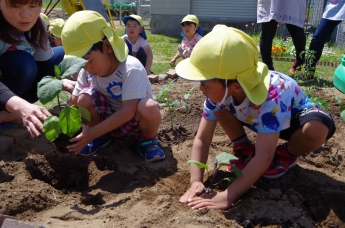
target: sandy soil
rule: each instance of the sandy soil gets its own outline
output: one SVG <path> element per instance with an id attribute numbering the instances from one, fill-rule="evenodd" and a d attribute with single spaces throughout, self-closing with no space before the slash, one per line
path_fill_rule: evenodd
<path id="1" fill-rule="evenodd" d="M 344 124 L 339 115 L 339 106 L 334 97 L 345 97 L 334 89 L 315 88 L 312 92 L 314 96 L 319 96 L 328 101 L 329 109 L 335 119 L 337 130 L 334 136 L 320 149 L 300 158 L 297 165 L 280 178 L 273 180 L 262 177 L 227 211 L 202 210 L 196 211 L 179 202 L 179 198 L 187 188 L 189 183 L 189 160 L 193 140 L 201 114 L 203 96 L 197 88 L 190 97 L 188 113 L 182 105 L 173 112 L 175 123 L 172 130 L 167 107 L 162 108 L 163 121 L 158 133 L 159 142 L 166 155 L 166 160 L 155 163 L 145 162 L 136 152 L 135 143 L 116 139 L 107 147 L 99 150 L 96 156 L 89 158 L 62 153 L 44 138 L 24 140 L 16 144 L 8 151 L 0 155 L 0 214 L 12 215 L 17 219 L 38 223 L 48 227 L 309 227 L 345 227 L 345 188 L 344 167 Z M 221 129 L 217 126 L 210 152 L 210 167 L 214 156 L 224 151 L 232 153 L 232 145 Z M 199 84 L 178 79 L 173 88 L 171 97 L 181 100 L 185 91 Z M 155 96 L 166 82 L 152 85 Z M 248 132 L 249 138 L 255 141 L 255 134 Z"/>

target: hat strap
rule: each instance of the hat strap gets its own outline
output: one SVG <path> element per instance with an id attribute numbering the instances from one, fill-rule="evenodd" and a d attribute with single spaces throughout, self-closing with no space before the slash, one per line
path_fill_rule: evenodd
<path id="1" fill-rule="evenodd" d="M 226 88 L 225 93 L 223 99 L 222 98 L 221 102 L 214 104 L 216 103 L 213 103 L 209 98 L 209 102 L 212 103 L 210 104 L 216 107 L 220 107 L 225 101 L 226 98 L 228 94 L 228 90 L 227 81 L 228 81 L 226 78 L 225 85 Z"/>

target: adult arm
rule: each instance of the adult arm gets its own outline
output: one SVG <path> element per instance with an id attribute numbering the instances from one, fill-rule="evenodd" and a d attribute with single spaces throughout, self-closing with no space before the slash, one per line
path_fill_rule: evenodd
<path id="1" fill-rule="evenodd" d="M 16 96 L 10 89 L 1 82 L 0 83 L 0 110 L 6 110 L 6 105 L 8 101 L 11 97 Z"/>

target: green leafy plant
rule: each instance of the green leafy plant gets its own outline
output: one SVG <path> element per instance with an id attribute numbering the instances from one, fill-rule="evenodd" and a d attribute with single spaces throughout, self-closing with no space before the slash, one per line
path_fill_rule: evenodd
<path id="1" fill-rule="evenodd" d="M 183 93 L 184 91 L 184 96 L 182 100 L 183 101 L 181 101 L 185 108 L 188 113 L 189 109 L 189 100 L 190 96 L 195 88 L 196 87 L 193 87 L 189 90 L 184 90 Z"/>
<path id="2" fill-rule="evenodd" d="M 345 120 L 345 106 L 342 106 L 342 108 L 341 106 L 339 110 L 340 114 L 340 115 L 344 122 Z"/>
<path id="3" fill-rule="evenodd" d="M 46 119 L 43 125 L 44 132 L 46 137 L 49 141 L 54 141 L 59 135 L 61 131 L 66 135 L 70 137 L 74 136 L 79 130 L 82 122 L 82 117 L 90 121 L 90 114 L 88 110 L 78 105 L 62 107 L 59 99 L 59 95 L 62 91 L 63 85 L 62 79 L 72 76 L 73 74 L 77 72 L 85 65 L 87 61 L 81 58 L 74 58 L 70 57 L 64 59 L 59 65 L 54 67 L 56 76 L 45 76 L 38 84 L 38 97 L 40 102 L 44 105 L 56 98 L 58 101 L 58 105 L 60 112 L 59 116 L 51 116 Z"/>
<path id="4" fill-rule="evenodd" d="M 223 152 L 215 157 L 214 162 L 214 171 L 212 175 L 209 174 L 208 165 L 195 160 L 188 160 L 187 163 L 192 163 L 194 164 L 201 169 L 206 169 L 208 177 L 209 180 L 210 178 L 210 186 L 206 187 L 206 185 L 204 191 L 207 195 L 208 194 L 212 192 L 212 187 L 219 185 L 220 183 L 224 181 L 228 181 L 230 185 L 236 178 L 231 177 L 225 178 L 222 180 L 216 183 L 214 183 L 216 175 L 221 167 L 232 167 L 227 170 L 230 172 L 234 172 L 236 177 L 239 177 L 242 173 L 242 171 L 235 166 L 234 165 L 230 165 L 230 161 L 239 159 L 237 157 L 229 153 L 225 152 Z"/>

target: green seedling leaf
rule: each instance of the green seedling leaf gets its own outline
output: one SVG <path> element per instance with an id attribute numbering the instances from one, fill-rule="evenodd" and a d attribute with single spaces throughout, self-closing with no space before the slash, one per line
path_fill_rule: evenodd
<path id="1" fill-rule="evenodd" d="M 64 59 L 63 60 L 59 65 L 59 68 L 62 75 L 61 74 L 61 79 L 65 78 L 72 75 L 77 72 L 81 70 L 85 65 L 88 61 L 82 58 L 72 57 L 68 57 Z"/>
<path id="2" fill-rule="evenodd" d="M 237 178 L 229 177 L 227 178 L 222 179 L 225 180 L 231 183 Z"/>
<path id="3" fill-rule="evenodd" d="M 81 126 L 82 120 L 80 116 L 78 108 L 67 106 L 60 112 L 59 119 L 59 124 L 63 133 L 71 137 L 77 133 Z"/>
<path id="4" fill-rule="evenodd" d="M 239 159 L 235 156 L 229 153 L 225 152 L 222 153 L 216 156 L 216 159 L 219 164 L 223 163 L 227 163 L 228 165 L 229 161 L 233 160 L 237 160 Z"/>
<path id="5" fill-rule="evenodd" d="M 311 100 L 315 103 L 319 104 L 319 105 L 321 108 L 322 109 L 327 111 L 328 109 L 328 103 L 326 101 L 319 97 L 312 97 Z"/>
<path id="6" fill-rule="evenodd" d="M 242 174 L 242 172 L 238 167 L 234 166 L 233 165 L 232 169 L 235 173 L 236 177 L 240 177 Z"/>
<path id="7" fill-rule="evenodd" d="M 345 106 L 341 106 L 343 107 L 340 107 L 340 114 L 341 118 L 345 121 Z"/>
<path id="8" fill-rule="evenodd" d="M 53 100 L 62 90 L 62 85 L 63 87 L 62 81 L 54 78 L 55 77 L 49 76 L 45 76 L 38 84 L 38 88 L 37 95 L 40 101 L 43 105 Z"/>
<path id="9" fill-rule="evenodd" d="M 91 117 L 90 116 L 90 112 L 86 109 L 83 107 L 79 105 L 78 104 L 78 108 L 79 112 L 83 118 L 87 120 L 88 121 L 90 121 Z"/>
<path id="10" fill-rule="evenodd" d="M 47 139 L 51 142 L 55 140 L 59 135 L 60 131 L 60 126 L 58 122 L 58 117 L 56 116 L 50 116 L 44 121 L 43 128 L 44 132 Z"/>
<path id="11" fill-rule="evenodd" d="M 60 78 L 61 74 L 59 67 L 56 65 L 55 64 L 54 69 L 55 73 L 58 78 Z"/>
<path id="12" fill-rule="evenodd" d="M 208 165 L 206 164 L 204 164 L 198 161 L 194 160 L 188 160 L 187 163 L 195 163 L 193 164 L 197 165 L 197 167 L 201 168 L 208 169 Z"/>

